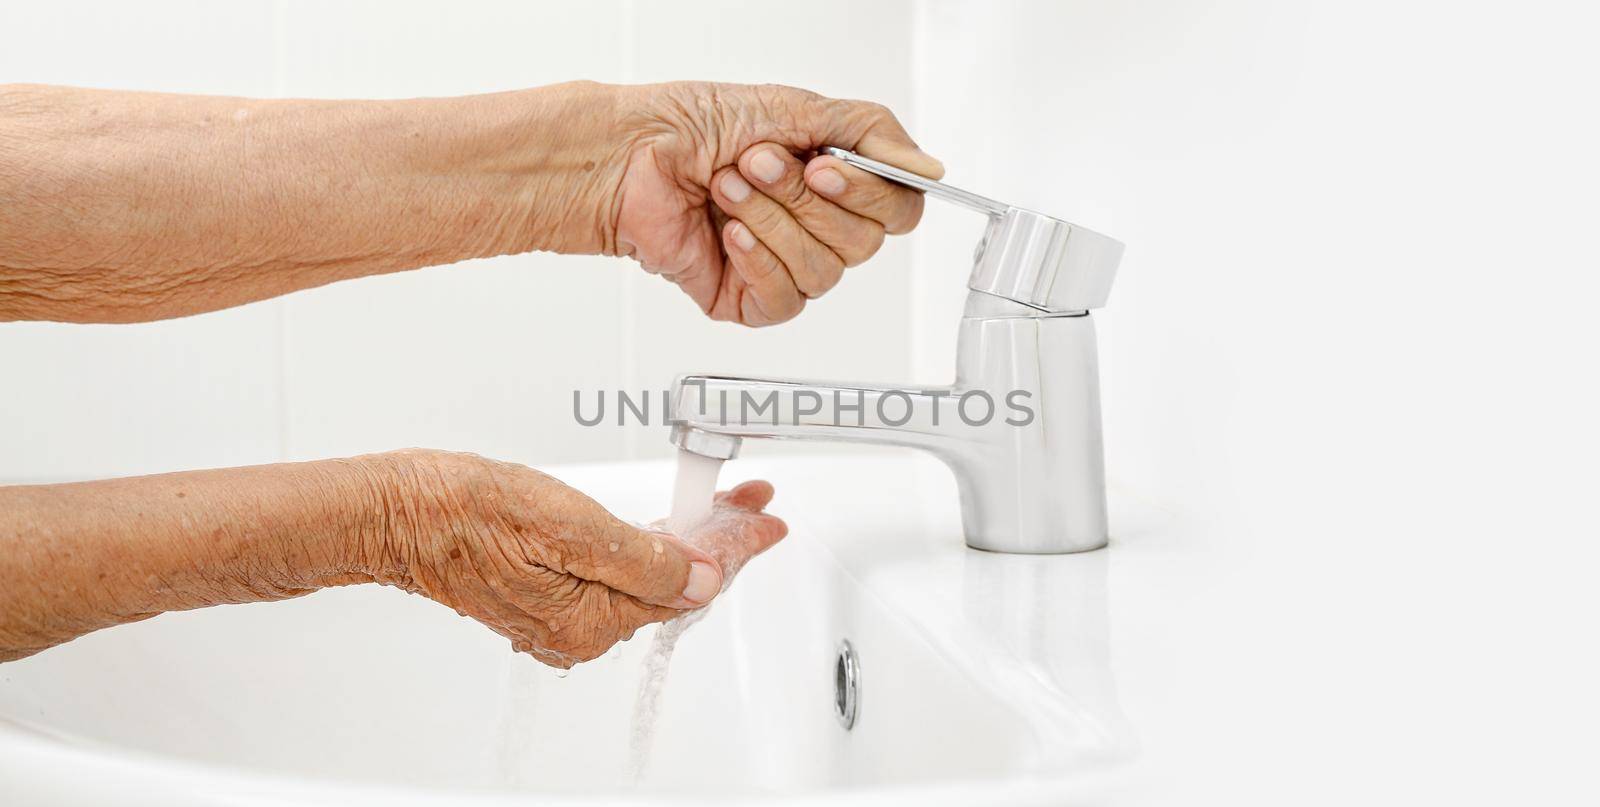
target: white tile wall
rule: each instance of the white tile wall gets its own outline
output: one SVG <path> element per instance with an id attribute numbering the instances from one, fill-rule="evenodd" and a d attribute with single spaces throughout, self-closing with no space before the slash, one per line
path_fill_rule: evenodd
<path id="1" fill-rule="evenodd" d="M 789 327 L 757 332 L 707 322 L 677 290 L 621 260 L 533 255 L 508 257 L 344 283 L 230 311 L 142 326 L 0 325 L 0 480 L 72 478 L 338 455 L 412 445 L 469 450 L 539 464 L 664 453 L 662 429 L 581 427 L 571 417 L 572 389 L 662 389 L 679 371 L 710 370 L 897 380 L 908 370 L 910 261 L 904 244 L 894 244 Z M 0 6 L 0 80 L 264 96 L 397 97 L 491 91 L 579 78 L 637 82 L 688 78 L 783 83 L 910 107 L 911 0 L 865 5 L 832 0 L 796 13 L 788 6 L 737 3 L 303 2 L 263 0 L 234 4 L 81 2 Z"/>

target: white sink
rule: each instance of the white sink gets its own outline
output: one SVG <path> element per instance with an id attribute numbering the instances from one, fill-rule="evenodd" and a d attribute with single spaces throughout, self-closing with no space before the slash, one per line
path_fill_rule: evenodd
<path id="1" fill-rule="evenodd" d="M 1111 682 L 1104 597 L 1108 552 L 1058 557 L 1002 556 L 968 550 L 962 544 L 953 485 L 937 462 L 897 455 L 837 462 L 820 458 L 737 461 L 724 468 L 725 482 L 764 476 L 779 487 L 773 510 L 791 522 L 791 537 L 754 563 L 680 644 L 667 682 L 649 774 L 636 784 L 626 774 L 632 705 L 650 631 L 565 677 L 511 652 L 505 641 L 444 607 L 391 589 L 369 586 L 325 591 L 299 600 L 171 614 L 92 635 L 0 669 L 0 803 L 28 803 L 591 803 L 596 796 L 618 801 L 914 800 L 919 803 L 1054 803 L 1115 787 L 1133 746 Z M 648 521 L 663 510 L 672 469 L 664 462 L 555 468 L 555 473 L 627 518 Z M 836 650 L 848 638 L 861 659 L 860 716 L 850 731 L 834 715 Z"/>

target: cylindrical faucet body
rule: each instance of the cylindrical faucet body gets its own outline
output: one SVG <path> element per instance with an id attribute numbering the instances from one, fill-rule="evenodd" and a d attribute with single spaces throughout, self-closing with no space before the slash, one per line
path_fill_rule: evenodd
<path id="1" fill-rule="evenodd" d="M 958 443 L 937 451 L 954 470 L 961 496 L 966 543 L 975 548 L 1010 553 L 1062 553 L 1092 550 L 1106 545 L 1108 533 L 1095 329 L 1090 315 L 1040 316 L 965 317 L 960 326 L 956 391 L 982 390 L 1006 404 L 1007 420 L 990 424 L 982 441 Z M 1024 423 L 1015 405 L 1027 405 L 1033 416 Z"/>

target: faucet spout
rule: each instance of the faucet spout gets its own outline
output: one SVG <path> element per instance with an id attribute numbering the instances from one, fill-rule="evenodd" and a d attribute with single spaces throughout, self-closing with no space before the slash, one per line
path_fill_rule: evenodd
<path id="1" fill-rule="evenodd" d="M 1107 535 L 1096 352 L 1093 326 L 1089 315 L 1053 315 L 976 300 L 961 323 L 955 383 L 936 387 L 902 387 L 700 375 L 679 377 L 672 396 L 673 442 L 685 450 L 726 459 L 736 454 L 742 440 L 752 438 L 849 442 L 911 447 L 931 452 L 953 469 L 961 499 L 966 540 L 974 548 L 1017 553 L 1059 553 L 1085 551 L 1105 546 Z"/>
<path id="2" fill-rule="evenodd" d="M 724 453 L 726 444 L 712 441 L 712 435 L 735 439 L 758 438 L 880 444 L 913 447 L 940 453 L 948 452 L 951 442 L 980 439 L 975 427 L 972 434 L 963 434 L 954 426 L 961 421 L 960 392 L 953 387 L 916 388 L 687 374 L 676 381 L 672 401 L 673 443 L 697 453 Z"/>

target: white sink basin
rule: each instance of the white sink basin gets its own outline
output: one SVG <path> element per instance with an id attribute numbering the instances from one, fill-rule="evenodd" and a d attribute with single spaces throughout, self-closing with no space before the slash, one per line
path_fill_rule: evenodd
<path id="1" fill-rule="evenodd" d="M 636 784 L 626 774 L 631 713 L 648 632 L 565 677 L 510 652 L 506 642 L 444 607 L 391 589 L 369 586 L 325 591 L 299 600 L 174 614 L 102 632 L 0 668 L 0 795 L 5 803 L 416 803 L 721 800 L 840 799 L 1052 804 L 1114 786 L 1132 745 L 1111 684 L 1104 595 L 1107 552 L 1058 557 L 1001 556 L 967 550 L 961 540 L 953 486 L 938 463 L 898 456 L 850 460 L 847 485 L 828 459 L 747 460 L 728 464 L 723 479 L 770 478 L 779 486 L 774 511 L 791 521 L 792 536 L 755 563 L 680 644 L 666 686 L 649 774 Z M 556 473 L 628 519 L 649 520 L 662 511 L 672 470 L 665 462 L 555 468 Z M 861 713 L 853 730 L 843 729 L 834 715 L 836 649 L 847 638 L 861 658 Z"/>

